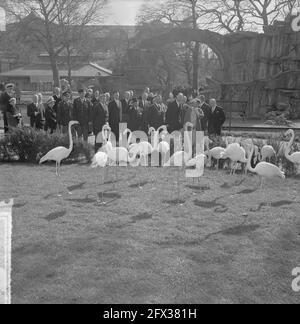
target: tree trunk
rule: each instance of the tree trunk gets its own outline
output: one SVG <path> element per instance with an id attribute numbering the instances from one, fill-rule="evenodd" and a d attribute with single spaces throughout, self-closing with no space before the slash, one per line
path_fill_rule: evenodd
<path id="1" fill-rule="evenodd" d="M 58 66 L 56 57 L 53 53 L 49 53 L 51 66 L 53 75 L 53 79 L 54 87 L 60 87 L 60 79 Z"/>
<path id="2" fill-rule="evenodd" d="M 193 88 L 197 90 L 199 87 L 199 79 L 198 81 L 199 73 L 199 57 L 200 43 L 198 42 L 196 42 L 195 47 L 193 51 Z"/>

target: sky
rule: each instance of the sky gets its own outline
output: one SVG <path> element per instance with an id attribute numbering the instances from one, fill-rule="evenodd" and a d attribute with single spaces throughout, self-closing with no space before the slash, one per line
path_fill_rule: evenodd
<path id="1" fill-rule="evenodd" d="M 135 25 L 136 16 L 140 9 L 144 1 L 150 1 L 148 0 L 109 0 L 110 4 L 107 6 L 106 13 L 103 24 L 112 25 Z"/>

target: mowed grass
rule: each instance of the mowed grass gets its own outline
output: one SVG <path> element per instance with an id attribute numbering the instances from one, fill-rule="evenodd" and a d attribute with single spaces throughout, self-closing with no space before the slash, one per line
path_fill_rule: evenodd
<path id="1" fill-rule="evenodd" d="M 292 269 L 300 265 L 300 178 L 281 179 L 268 181 L 264 195 L 260 190 L 258 177 L 237 175 L 233 177 L 222 171 L 207 170 L 199 183 L 181 177 L 181 206 L 173 201 L 176 197 L 176 172 L 174 168 L 132 169 L 118 168 L 118 180 L 113 191 L 113 183 L 99 184 L 103 169 L 92 169 L 86 165 L 63 165 L 62 177 L 74 195 L 65 194 L 60 199 L 56 193 L 62 189 L 55 176 L 54 165 L 34 166 L 15 164 L 1 164 L 1 200 L 14 198 L 13 218 L 12 285 L 12 303 L 19 303 L 299 303 L 300 295 L 291 290 Z M 104 189 L 107 206 L 98 206 L 96 196 Z M 142 190 L 138 188 L 136 175 L 138 171 L 144 183 Z M 108 180 L 114 180 L 114 170 L 110 169 Z"/>

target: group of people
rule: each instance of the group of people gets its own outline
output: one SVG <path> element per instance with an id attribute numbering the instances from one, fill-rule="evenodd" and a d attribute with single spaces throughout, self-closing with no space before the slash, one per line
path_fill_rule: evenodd
<path id="1" fill-rule="evenodd" d="M 131 131 L 143 131 L 147 134 L 150 127 L 157 129 L 163 125 L 167 126 L 169 133 L 181 130 L 187 122 L 194 125 L 194 131 L 203 131 L 212 136 L 220 136 L 222 127 L 226 119 L 224 110 L 218 106 L 215 99 L 211 99 L 207 104 L 204 95 L 193 94 L 189 98 L 182 93 L 171 93 L 166 103 L 161 95 L 152 93 L 149 88 L 145 88 L 140 97 L 134 97 L 134 91 L 126 91 L 121 100 L 119 91 L 115 91 L 111 94 L 84 88 L 78 90 L 78 97 L 73 100 L 71 91 L 67 90 L 62 92 L 60 88 L 55 88 L 53 95 L 44 104 L 43 95 L 39 93 L 34 95 L 32 101 L 27 107 L 27 114 L 30 119 L 30 126 L 40 130 L 48 131 L 52 133 L 58 130 L 63 133 L 67 133 L 69 121 L 74 120 L 79 122 L 76 131 L 78 137 L 86 141 L 91 133 L 97 136 L 101 131 L 104 125 L 108 123 L 118 142 L 119 138 L 119 123 L 126 123 Z M 20 124 L 21 116 L 17 109 L 16 101 L 13 84 L 8 84 L 0 98 L 0 102 L 5 121 L 5 127 L 7 132 L 7 125 L 14 126 Z M 7 121 L 9 115 L 14 121 L 13 125 Z"/>

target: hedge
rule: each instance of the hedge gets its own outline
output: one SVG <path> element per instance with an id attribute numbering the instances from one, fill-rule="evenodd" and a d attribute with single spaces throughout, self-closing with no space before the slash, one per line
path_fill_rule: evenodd
<path id="1" fill-rule="evenodd" d="M 14 161 L 30 163 L 38 163 L 41 157 L 54 148 L 60 146 L 69 147 L 69 139 L 68 135 L 63 135 L 59 133 L 51 134 L 28 127 L 14 128 L 6 135 L 0 139 L 0 162 L 12 162 Z M 80 162 L 84 158 L 90 164 L 93 151 L 93 147 L 84 141 L 78 140 L 74 140 L 73 150 L 70 156 L 65 162 Z"/>

